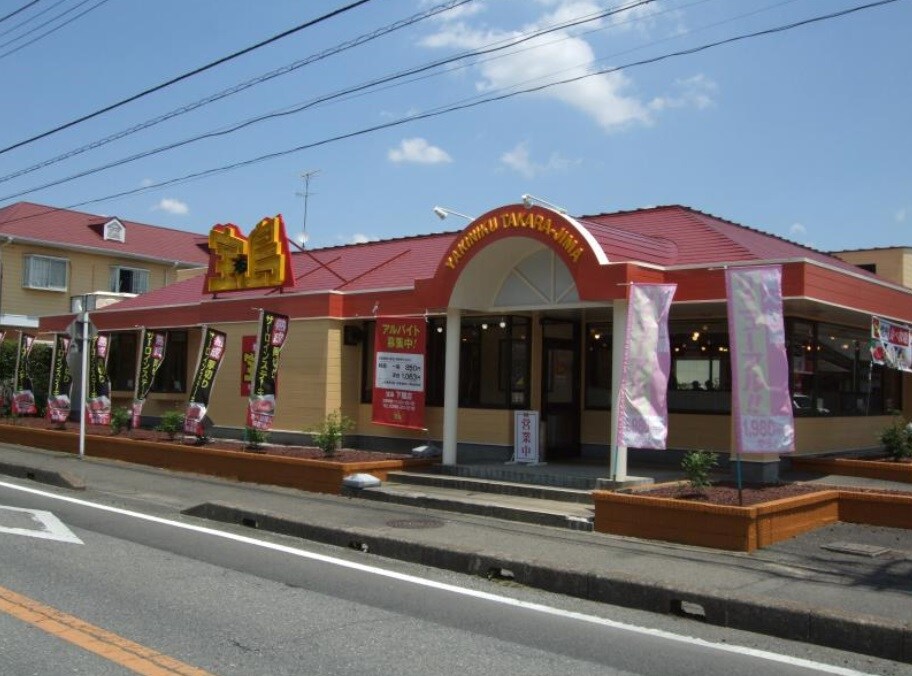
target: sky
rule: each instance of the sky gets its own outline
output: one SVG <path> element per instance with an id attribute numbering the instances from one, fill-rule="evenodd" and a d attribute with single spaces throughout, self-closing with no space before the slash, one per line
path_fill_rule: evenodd
<path id="1" fill-rule="evenodd" d="M 0 206 L 27 201 L 203 233 L 218 223 L 234 223 L 247 232 L 263 217 L 282 213 L 288 235 L 312 248 L 462 229 L 468 223 L 455 214 L 442 223 L 431 210 L 438 205 L 472 217 L 531 194 L 578 216 L 678 203 L 824 251 L 912 245 L 912 79 L 907 75 L 912 59 L 912 0 L 900 0 L 839 17 L 684 54 L 680 52 L 863 5 L 865 0 L 373 0 L 345 9 L 353 0 L 247 2 L 240 0 L 1 0 L 0 5 L 0 150 L 0 176 Z M 84 122 L 28 143 L 31 139 L 309 22 L 314 24 Z"/>

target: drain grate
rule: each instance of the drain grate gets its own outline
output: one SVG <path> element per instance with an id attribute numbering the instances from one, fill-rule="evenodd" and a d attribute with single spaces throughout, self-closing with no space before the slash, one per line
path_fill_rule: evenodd
<path id="1" fill-rule="evenodd" d="M 835 542 L 823 545 L 822 548 L 830 551 L 874 558 L 889 553 L 891 549 L 873 545 L 869 545 L 846 542 Z"/>
<path id="2" fill-rule="evenodd" d="M 436 519 L 425 519 L 418 518 L 414 519 L 403 519 L 387 521 L 386 525 L 392 528 L 403 529 L 424 529 L 439 528 L 445 525 L 444 521 Z"/>

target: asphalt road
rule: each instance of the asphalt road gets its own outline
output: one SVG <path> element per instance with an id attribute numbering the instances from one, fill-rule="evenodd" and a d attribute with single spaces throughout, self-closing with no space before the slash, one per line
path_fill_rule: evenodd
<path id="1" fill-rule="evenodd" d="M 617 608 L 569 601 L 554 605 L 552 596 L 526 589 L 480 588 L 455 576 L 395 562 L 379 567 L 377 559 L 239 528 L 215 528 L 198 520 L 165 518 L 4 481 L 0 483 L 0 665 L 4 674 L 123 674 L 139 660 L 154 673 L 278 674 L 567 674 L 728 674 L 858 674 L 858 657 L 827 651 L 832 667 L 795 656 L 785 656 L 616 620 Z M 45 520 L 21 509 L 51 512 L 60 523 Z M 867 673 L 899 673 L 875 668 Z"/>

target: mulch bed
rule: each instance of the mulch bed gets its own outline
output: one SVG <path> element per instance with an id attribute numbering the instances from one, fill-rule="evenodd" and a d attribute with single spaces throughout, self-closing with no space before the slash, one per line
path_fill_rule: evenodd
<path id="1" fill-rule="evenodd" d="M 646 490 L 636 491 L 637 495 L 685 500 L 727 506 L 742 506 L 739 502 L 737 485 L 727 483 L 716 483 L 697 492 L 686 484 L 678 484 L 660 485 Z M 783 484 L 757 485 L 746 485 L 742 486 L 743 506 L 747 506 L 819 492 L 828 488 L 797 483 L 785 483 Z"/>
<path id="2" fill-rule="evenodd" d="M 246 448 L 244 442 L 230 439 L 214 438 L 201 445 L 203 448 L 307 459 L 324 459 L 343 462 L 356 462 L 410 458 L 410 454 L 402 454 L 379 452 L 347 448 L 340 449 L 330 458 L 326 457 L 321 449 L 311 446 L 303 446 L 272 444 L 268 443 L 256 450 Z M 180 446 L 194 444 L 183 444 L 180 437 L 174 440 L 169 439 L 165 433 L 146 428 L 134 429 L 122 432 L 118 435 L 113 435 L 109 426 L 86 424 L 86 435 L 106 436 L 136 440 L 158 442 Z M 42 418 L 30 417 L 19 417 L 9 423 L 19 426 L 45 430 L 59 430 L 58 425 Z M 77 422 L 67 422 L 64 431 L 78 435 L 79 427 Z"/>

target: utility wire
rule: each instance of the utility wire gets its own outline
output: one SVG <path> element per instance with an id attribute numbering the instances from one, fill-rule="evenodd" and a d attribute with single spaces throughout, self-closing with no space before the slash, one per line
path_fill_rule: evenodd
<path id="1" fill-rule="evenodd" d="M 128 128 L 64 153 L 0 177 L 0 184 L 108 144 L 194 110 L 296 70 L 302 67 L 330 57 L 401 29 L 474 0 L 450 0 L 442 4 L 353 39 L 336 46 L 238 84 L 214 94 Z"/>
<path id="2" fill-rule="evenodd" d="M 373 88 L 390 82 L 451 64 L 461 60 L 486 55 L 516 46 L 542 36 L 636 8 L 651 3 L 656 0 L 641 0 L 637 2 L 547 27 L 529 34 L 495 43 L 491 46 L 459 54 L 386 76 L 339 91 L 316 98 L 294 107 L 261 115 L 216 131 L 212 131 L 145 151 L 30 188 L 0 197 L 0 201 L 5 201 L 68 182 L 200 141 L 227 135 L 267 120 L 293 115 L 321 104 Z M 0 178 L 1 183 L 30 172 L 34 168 L 30 167 Z"/>
<path id="3" fill-rule="evenodd" d="M 177 83 L 204 72 L 310 27 L 332 18 L 371 1 L 372 0 L 358 0 L 342 7 L 250 46 L 178 76 L 88 114 L 32 137 L 0 149 L 0 155 L 47 137 L 113 110 Z"/>
<path id="4" fill-rule="evenodd" d="M 435 110 L 360 129 L 281 151 L 277 151 L 234 163 L 197 172 L 153 184 L 83 201 L 59 208 L 50 208 L 45 212 L 0 222 L 0 225 L 41 216 L 46 214 L 119 198 L 168 186 L 199 179 L 303 151 L 421 120 L 428 119 L 500 101 L 601 75 L 609 74 L 694 54 L 730 44 L 792 30 L 796 28 L 838 18 L 892 3 L 898 0 L 879 0 L 836 12 L 817 16 L 763 30 L 747 33 L 689 48 L 561 80 Z"/>
<path id="5" fill-rule="evenodd" d="M 40 0 L 32 0 L 30 2 L 16 10 L 0 18 L 0 23 L 4 22 L 28 8 L 36 4 Z"/>
<path id="6" fill-rule="evenodd" d="M 0 37 L 5 36 L 23 26 L 37 19 L 67 1 L 65 0 L 58 0 L 55 3 L 28 18 L 12 27 L 0 33 Z"/>
<path id="7" fill-rule="evenodd" d="M 0 49 L 3 49 L 12 44 L 19 41 L 44 27 L 73 12 L 83 5 L 88 3 L 91 0 L 81 0 L 75 5 L 52 17 L 22 34 L 7 41 L 0 45 Z"/>
<path id="8" fill-rule="evenodd" d="M 78 19 L 109 1 L 110 0 L 99 0 L 99 2 L 76 15 L 27 42 L 15 48 L 4 53 L 0 54 L 0 59 L 7 57 L 25 48 L 34 44 L 43 38 L 53 33 Z M 18 41 L 18 40 L 50 22 L 49 21 L 10 42 Z M 86 0 L 68 11 L 51 20 L 52 21 L 77 8 L 89 0 Z"/>

